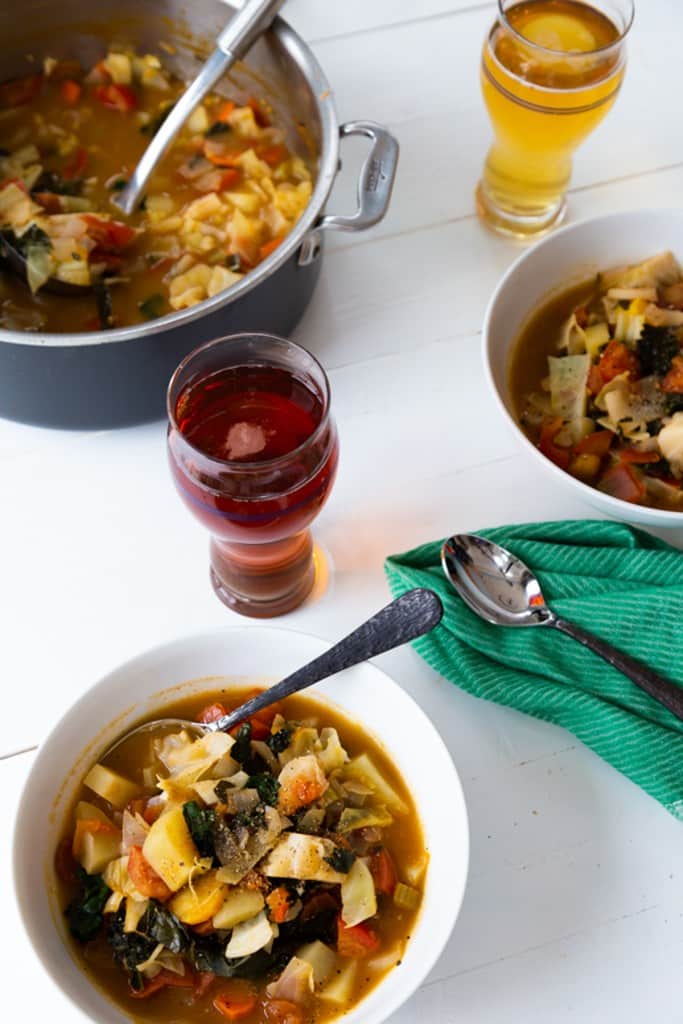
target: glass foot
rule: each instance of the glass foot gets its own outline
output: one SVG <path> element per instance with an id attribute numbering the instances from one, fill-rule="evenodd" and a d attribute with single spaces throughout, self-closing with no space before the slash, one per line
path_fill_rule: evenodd
<path id="1" fill-rule="evenodd" d="M 565 195 L 555 205 L 536 211 L 504 208 L 495 203 L 482 182 L 480 182 L 476 191 L 476 206 L 478 215 L 487 227 L 499 234 L 520 240 L 534 239 L 556 228 L 564 219 L 567 207 Z"/>
<path id="2" fill-rule="evenodd" d="M 215 593 L 226 606 L 243 615 L 256 618 L 269 618 L 287 613 L 302 603 L 313 588 L 316 576 L 311 534 L 307 531 L 299 536 L 272 544 L 256 545 L 232 545 L 218 541 L 212 541 L 210 578 Z"/>

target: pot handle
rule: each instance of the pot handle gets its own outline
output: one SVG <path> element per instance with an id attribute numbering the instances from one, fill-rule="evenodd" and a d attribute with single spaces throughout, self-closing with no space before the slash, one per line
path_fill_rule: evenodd
<path id="1" fill-rule="evenodd" d="M 399 144 L 395 137 L 384 127 L 372 121 L 351 121 L 340 126 L 340 139 L 353 135 L 361 135 L 372 140 L 372 146 L 361 170 L 358 186 L 358 208 L 352 216 L 324 215 L 304 240 L 299 257 L 299 265 L 306 265 L 316 259 L 320 249 L 319 231 L 326 229 L 349 231 L 361 231 L 370 228 L 383 219 L 389 206 L 398 164 Z"/>

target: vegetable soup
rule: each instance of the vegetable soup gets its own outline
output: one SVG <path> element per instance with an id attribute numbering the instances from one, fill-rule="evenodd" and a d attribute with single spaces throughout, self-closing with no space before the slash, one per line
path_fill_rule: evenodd
<path id="1" fill-rule="evenodd" d="M 667 251 L 636 265 L 607 271 L 552 298 L 531 317 L 512 350 L 510 384 L 516 411 L 524 431 L 547 458 L 578 479 L 620 500 L 683 512 L 683 272 L 673 255 Z"/>
<path id="2" fill-rule="evenodd" d="M 323 1024 L 348 1011 L 402 959 L 421 904 L 428 856 L 414 803 L 398 771 L 378 743 L 337 711 L 305 697 L 294 697 L 259 714 L 229 734 L 217 732 L 199 738 L 175 726 L 135 736 L 87 772 L 55 856 L 64 909 L 78 961 L 93 981 L 136 1021 L 242 1021 L 246 1024 Z M 250 696 L 231 689 L 165 706 L 163 714 L 211 722 Z"/>
<path id="3" fill-rule="evenodd" d="M 230 287 L 275 250 L 300 218 L 312 195 L 312 157 L 300 139 L 306 159 L 289 148 L 283 128 L 272 123 L 272 112 L 258 98 L 210 95 L 194 111 L 154 175 L 139 210 L 126 219 L 110 201 L 123 186 L 184 86 L 154 55 L 112 51 L 88 70 L 75 61 L 45 60 L 42 72 L 0 84 L 0 231 L 24 254 L 28 264 L 28 284 L 8 271 L 0 272 L 0 327 L 16 330 L 74 332 L 131 325 L 189 307 Z M 82 297 L 50 294 L 44 287 L 49 278 L 94 289 Z"/>

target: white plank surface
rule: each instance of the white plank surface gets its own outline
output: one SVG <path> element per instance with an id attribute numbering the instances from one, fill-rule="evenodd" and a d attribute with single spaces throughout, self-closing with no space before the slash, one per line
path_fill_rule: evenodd
<path id="1" fill-rule="evenodd" d="M 478 90 L 477 66 L 482 38 L 492 16 L 493 4 L 428 0 L 417 6 L 404 0 L 291 0 L 291 20 L 314 46 L 333 83 L 342 117 L 369 117 L 390 124 L 403 143 L 400 175 L 390 216 L 374 233 L 331 240 L 319 291 L 296 336 L 319 354 L 330 372 L 343 449 L 338 483 L 315 531 L 332 569 L 327 592 L 277 623 L 329 637 L 339 636 L 388 599 L 381 565 L 386 555 L 457 530 L 542 518 L 592 515 L 591 509 L 548 481 L 517 447 L 486 393 L 480 354 L 480 330 L 485 301 L 519 249 L 484 232 L 472 214 L 472 194 L 490 134 Z M 472 869 L 463 911 L 450 943 L 426 984 L 394 1018 L 394 1024 L 516 1024 L 640 1022 L 645 1004 L 651 1020 L 674 1022 L 683 928 L 683 889 L 679 864 L 680 826 L 647 797 L 562 731 L 463 695 L 432 672 L 408 649 L 380 659 L 437 722 L 461 773 L 472 824 Z M 97 677 L 136 652 L 177 635 L 236 621 L 214 598 L 207 583 L 206 537 L 179 504 L 166 471 L 163 424 L 92 434 L 64 433 L 0 422 L 2 585 L 0 596 L 4 663 L 0 755 L 39 743 L 65 708 Z M 632 207 L 677 205 L 683 192 L 683 136 L 679 130 L 678 42 L 683 30 L 683 8 L 669 0 L 649 0 L 639 6 L 629 76 L 615 111 L 577 157 L 570 209 L 573 218 Z M 28 991 L 58 1024 L 79 1019 L 46 979 L 24 939 L 12 897 L 8 829 L 0 834 L 0 943 L 3 977 L 13 978 L 12 992 Z M 0 796 L 6 821 L 12 816 L 32 759 L 31 754 L 0 761 Z M 349 146 L 334 208 L 347 208 L 362 147 Z"/>

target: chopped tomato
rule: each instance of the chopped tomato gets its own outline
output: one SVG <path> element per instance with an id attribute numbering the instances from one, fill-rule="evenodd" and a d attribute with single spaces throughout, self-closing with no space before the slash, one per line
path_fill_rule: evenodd
<path id="1" fill-rule="evenodd" d="M 166 969 L 162 969 L 154 978 L 146 979 L 142 990 L 134 990 L 129 985 L 129 994 L 132 998 L 141 999 L 148 998 L 166 987 L 194 988 L 196 981 L 193 971 L 187 970 L 184 975 L 177 974 Z"/>
<path id="2" fill-rule="evenodd" d="M 661 455 L 656 451 L 640 451 L 634 448 L 622 448 L 618 453 L 619 459 L 623 462 L 634 464 L 653 464 L 660 461 Z"/>
<path id="3" fill-rule="evenodd" d="M 599 489 L 611 496 L 632 503 L 641 501 L 646 492 L 645 486 L 630 467 L 623 463 L 619 463 L 609 468 L 603 475 L 599 484 Z"/>
<path id="4" fill-rule="evenodd" d="M 265 1020 L 270 1024 L 304 1024 L 303 1008 L 297 1004 L 287 1000 L 269 1000 L 264 1003 L 263 1009 Z"/>
<path id="5" fill-rule="evenodd" d="M 240 1020 L 252 1013 L 256 1006 L 257 1000 L 250 988 L 242 982 L 234 981 L 226 985 L 223 985 L 220 992 L 213 1001 L 214 1008 L 224 1017 L 231 1021 Z"/>
<path id="6" fill-rule="evenodd" d="M 73 179 L 81 175 L 84 171 L 87 165 L 88 159 L 88 151 L 83 147 L 79 147 L 71 161 L 64 167 L 62 173 L 64 178 L 69 179 Z"/>
<path id="7" fill-rule="evenodd" d="M 672 393 L 683 392 L 683 356 L 680 355 L 673 358 L 670 369 L 660 385 L 662 391 Z"/>
<path id="8" fill-rule="evenodd" d="M 22 179 L 18 178 L 9 178 L 3 180 L 0 184 L 0 191 L 12 184 L 28 195 L 28 190 L 25 184 Z"/>
<path id="9" fill-rule="evenodd" d="M 117 110 L 125 114 L 138 108 L 138 102 L 137 97 L 133 89 L 128 86 L 114 83 L 106 83 L 108 84 L 97 85 L 93 90 L 95 98 L 107 108 Z"/>
<path id="10" fill-rule="evenodd" d="M 543 420 L 538 446 L 541 452 L 554 463 L 565 471 L 569 466 L 571 453 L 569 448 L 562 447 L 555 443 L 555 438 L 562 428 L 563 422 L 560 417 L 551 417 Z"/>
<path id="11" fill-rule="evenodd" d="M 76 863 L 73 855 L 72 846 L 72 841 L 65 837 L 58 845 L 55 855 L 55 869 L 60 880 L 66 883 L 71 883 L 75 879 Z"/>
<path id="12" fill-rule="evenodd" d="M 48 192 L 34 193 L 33 197 L 45 210 L 48 214 L 61 213 L 62 207 L 59 194 Z"/>
<path id="13" fill-rule="evenodd" d="M 73 856 L 78 857 L 81 851 L 85 835 L 99 833 L 116 834 L 117 830 L 111 823 L 95 819 L 79 819 L 76 824 L 72 845 Z"/>
<path id="14" fill-rule="evenodd" d="M 352 960 L 357 960 L 375 951 L 379 945 L 379 940 L 374 930 L 367 924 L 356 924 L 351 928 L 347 928 L 340 916 L 337 921 L 337 951 L 340 955 Z"/>
<path id="15" fill-rule="evenodd" d="M 42 74 L 33 74 L 5 82 L 0 85 L 0 108 L 11 108 L 27 104 L 33 100 L 41 89 L 44 79 Z"/>
<path id="16" fill-rule="evenodd" d="M 252 739 L 257 740 L 265 740 L 271 733 L 271 728 L 273 720 L 277 713 L 281 713 L 281 705 L 276 703 L 258 712 L 247 720 L 251 724 L 252 730 Z M 262 691 L 255 689 L 246 695 L 243 703 L 259 695 Z M 231 732 L 236 732 L 236 730 L 231 730 Z"/>
<path id="17" fill-rule="evenodd" d="M 398 882 L 396 870 L 393 859 L 390 854 L 385 848 L 384 847 L 372 854 L 370 860 L 370 869 L 375 886 L 376 891 L 388 895 L 392 895 Z"/>
<path id="18" fill-rule="evenodd" d="M 240 179 L 240 171 L 236 168 L 230 168 L 223 171 L 220 177 L 219 190 L 228 190 L 234 187 Z"/>
<path id="19" fill-rule="evenodd" d="M 227 100 L 218 109 L 214 116 L 216 121 L 223 123 L 227 122 L 230 115 L 236 108 L 236 104 L 232 101 Z"/>
<path id="20" fill-rule="evenodd" d="M 265 259 L 280 245 L 283 240 L 283 237 L 278 237 L 262 245 L 259 250 L 260 259 Z"/>
<path id="21" fill-rule="evenodd" d="M 208 724 L 214 722 L 223 717 L 227 714 L 227 711 L 221 703 L 215 703 L 204 707 L 197 717 L 197 721 L 201 723 Z"/>
<path id="22" fill-rule="evenodd" d="M 257 156 L 263 161 L 271 167 L 275 167 L 288 158 L 288 150 L 283 144 L 276 144 L 265 148 L 257 150 Z"/>
<path id="23" fill-rule="evenodd" d="M 126 809 L 129 814 L 139 814 L 141 818 L 145 811 L 146 806 L 147 808 L 147 802 L 143 796 L 136 796 L 126 804 Z"/>
<path id="24" fill-rule="evenodd" d="M 206 935 L 210 934 L 215 930 L 212 919 L 210 918 L 198 924 L 193 926 L 193 930 L 200 935 Z"/>
<path id="25" fill-rule="evenodd" d="M 154 804 L 147 803 L 142 815 L 146 823 L 151 825 L 158 819 L 161 813 L 162 807 L 162 803 Z"/>
<path id="26" fill-rule="evenodd" d="M 602 353 L 598 366 L 603 383 L 607 383 L 620 374 L 627 373 L 633 380 L 639 376 L 640 368 L 638 357 L 626 345 L 613 339 L 608 344 Z"/>
<path id="27" fill-rule="evenodd" d="M 197 999 L 203 997 L 216 980 L 216 975 L 211 972 L 201 972 L 197 974 L 193 996 Z"/>
<path id="28" fill-rule="evenodd" d="M 145 897 L 156 899 L 163 902 L 169 899 L 172 893 L 166 884 L 146 860 L 141 847 L 133 846 L 130 851 L 128 862 L 128 872 L 131 880 L 138 891 Z"/>
<path id="29" fill-rule="evenodd" d="M 96 85 L 106 84 L 112 81 L 111 76 L 103 61 L 100 61 L 89 71 L 85 81 L 89 84 Z"/>
<path id="30" fill-rule="evenodd" d="M 82 93 L 82 86 L 76 81 L 72 79 L 64 79 L 60 84 L 60 95 L 64 103 L 70 106 L 76 105 L 80 100 Z"/>
<path id="31" fill-rule="evenodd" d="M 588 376 L 587 385 L 589 392 L 593 395 L 598 395 L 604 386 L 600 370 L 597 364 L 591 364 Z"/>
<path id="32" fill-rule="evenodd" d="M 304 900 L 304 905 L 301 914 L 301 922 L 309 921 L 319 916 L 338 912 L 339 903 L 330 890 L 320 890 Z"/>
<path id="33" fill-rule="evenodd" d="M 592 454 L 597 455 L 602 458 L 607 454 L 616 435 L 611 431 L 607 430 L 599 430 L 583 438 L 574 446 L 574 453 L 578 455 L 587 454 Z"/>
<path id="34" fill-rule="evenodd" d="M 292 904 L 289 891 L 285 886 L 277 886 L 266 898 L 266 903 L 268 907 L 270 919 L 276 924 L 280 924 L 284 922 L 291 908 Z"/>
<path id="35" fill-rule="evenodd" d="M 260 127 L 267 127 L 270 125 L 270 121 L 263 109 L 256 99 L 252 98 L 247 101 L 247 106 L 252 109 L 256 123 Z"/>
<path id="36" fill-rule="evenodd" d="M 88 235 L 95 241 L 98 248 L 106 253 L 115 253 L 126 247 L 138 234 L 135 230 L 122 222 L 104 219 L 92 214 L 83 214 L 82 216 L 88 226 Z"/>

